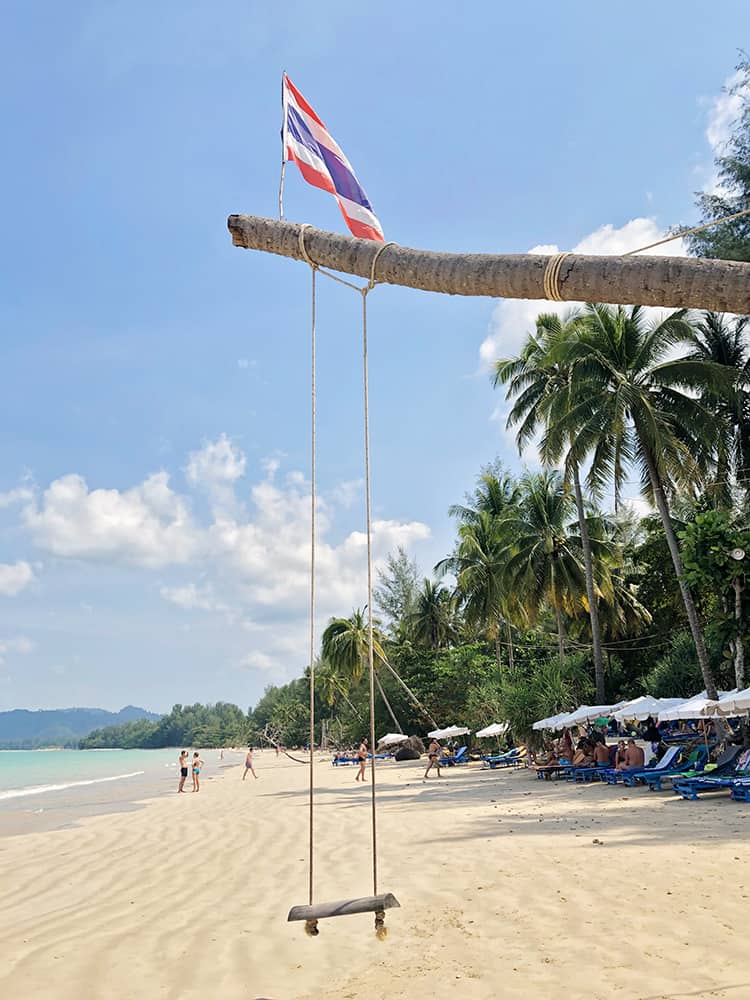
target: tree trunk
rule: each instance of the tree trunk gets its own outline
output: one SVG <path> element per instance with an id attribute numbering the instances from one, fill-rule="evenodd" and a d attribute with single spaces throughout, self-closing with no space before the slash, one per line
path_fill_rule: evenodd
<path id="1" fill-rule="evenodd" d="M 398 733 L 403 733 L 401 726 L 397 719 L 388 699 L 384 691 L 381 683 L 375 671 L 374 676 L 375 682 L 382 699 L 397 729 Z"/>
<path id="2" fill-rule="evenodd" d="M 587 598 L 589 606 L 589 615 L 591 624 L 596 692 L 596 704 L 605 704 L 605 684 L 598 610 L 598 599 L 595 588 L 590 540 L 586 519 L 578 467 L 577 463 L 573 469 L 574 490 L 583 552 L 586 582 Z"/>
<path id="3" fill-rule="evenodd" d="M 556 606 L 555 611 L 558 633 L 558 644 L 561 669 L 563 667 L 565 656 L 565 634 L 562 613 L 560 608 Z"/>
<path id="4" fill-rule="evenodd" d="M 499 673 L 501 677 L 503 672 L 502 655 L 502 644 L 500 638 L 499 625 L 495 630 L 494 640 L 496 659 Z"/>
<path id="5" fill-rule="evenodd" d="M 699 624 L 694 601 L 689 587 L 684 578 L 684 573 L 679 546 L 672 524 L 667 502 L 662 487 L 660 477 L 653 454 L 639 433 L 642 447 L 656 503 L 662 522 L 680 590 L 701 669 L 708 698 L 716 700 L 717 696 L 716 685 L 709 662 L 704 640 Z"/>
<path id="6" fill-rule="evenodd" d="M 512 673 L 514 667 L 514 655 L 512 633 L 510 623 L 506 621 L 506 631 L 508 642 L 508 651 L 509 668 Z"/>
<path id="7" fill-rule="evenodd" d="M 561 300 L 685 307 L 743 314 L 750 313 L 750 265 L 744 262 L 661 256 L 587 256 L 570 253 L 561 265 L 557 287 Z M 389 245 L 377 259 L 375 278 L 379 282 L 451 294 L 542 300 L 547 298 L 544 277 L 551 257 L 537 254 L 512 254 L 504 255 L 437 253 Z M 320 266 L 370 279 L 375 255 L 384 244 L 305 227 L 304 248 L 310 259 Z M 234 245 L 304 260 L 300 242 L 301 225 L 245 215 L 229 215 L 228 226 Z"/>
<path id="8" fill-rule="evenodd" d="M 739 576 L 733 580 L 734 596 L 734 610 L 737 632 L 734 642 L 734 656 L 735 678 L 736 686 L 740 691 L 745 688 L 744 648 L 742 633 L 742 586 Z"/>
<path id="9" fill-rule="evenodd" d="M 410 698 L 423 714 L 436 729 L 441 727 L 426 709 L 393 667 L 386 659 L 379 660 L 387 669 L 399 684 L 406 692 Z"/>

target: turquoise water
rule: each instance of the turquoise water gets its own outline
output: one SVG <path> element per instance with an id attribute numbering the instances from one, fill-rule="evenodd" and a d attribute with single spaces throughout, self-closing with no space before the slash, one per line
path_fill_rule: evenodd
<path id="1" fill-rule="evenodd" d="M 106 750 L 86 751 L 70 750 L 48 751 L 0 751 L 0 802 L 74 788 L 83 788 L 110 783 L 142 783 L 144 775 L 160 785 L 177 774 L 177 761 L 179 749 L 162 750 Z"/>

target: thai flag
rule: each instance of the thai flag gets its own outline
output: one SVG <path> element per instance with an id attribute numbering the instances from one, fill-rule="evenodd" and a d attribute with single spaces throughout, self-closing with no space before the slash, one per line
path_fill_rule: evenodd
<path id="1" fill-rule="evenodd" d="M 284 72 L 283 79 L 283 124 L 282 137 L 285 159 L 295 161 L 305 180 L 312 185 L 332 193 L 336 198 L 349 229 L 355 237 L 380 241 L 384 240 L 383 231 L 368 199 L 358 180 L 350 163 L 321 120 Z"/>

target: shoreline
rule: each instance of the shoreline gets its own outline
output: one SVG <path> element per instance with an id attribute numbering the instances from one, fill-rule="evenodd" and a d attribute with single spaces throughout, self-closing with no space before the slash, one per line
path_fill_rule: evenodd
<path id="1" fill-rule="evenodd" d="M 469 1000 L 525 1000 L 559 993 L 595 1000 L 653 1000 L 680 995 L 738 1000 L 750 986 L 744 938 L 750 879 L 745 857 L 750 810 L 722 795 L 694 803 L 644 790 L 538 781 L 527 771 L 498 773 L 470 767 L 445 769 L 443 777 L 422 782 L 423 761 L 378 767 L 380 890 L 395 892 L 402 908 L 387 911 L 388 940 L 376 942 L 370 914 L 322 921 L 319 937 L 311 939 L 286 919 L 288 908 L 307 898 L 307 768 L 269 754 L 257 761 L 258 780 L 241 781 L 242 765 L 231 763 L 197 795 L 166 795 L 141 803 L 137 811 L 87 817 L 75 828 L 0 839 L 0 873 L 6 893 L 6 945 L 10 960 L 0 974 L 0 994 L 7 1000 L 47 994 L 63 1000 L 95 995 L 120 1000 L 270 997 L 276 1000 L 338 1000 L 342 997 L 405 1000 L 418 992 L 442 998 L 454 986 Z M 320 756 L 316 768 L 316 900 L 366 895 L 373 889 L 369 837 L 369 789 L 354 783 L 354 769 L 334 768 Z M 616 929 L 628 913 L 626 939 Z"/>

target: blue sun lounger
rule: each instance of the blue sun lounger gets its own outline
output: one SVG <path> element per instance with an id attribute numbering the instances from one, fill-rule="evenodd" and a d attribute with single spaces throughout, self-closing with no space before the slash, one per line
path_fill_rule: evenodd
<path id="1" fill-rule="evenodd" d="M 453 766 L 468 763 L 470 759 L 468 753 L 468 746 L 463 746 L 453 755 L 439 757 L 439 766 Z"/>
<path id="2" fill-rule="evenodd" d="M 750 777 L 750 751 L 738 746 L 732 746 L 727 749 L 718 763 L 716 768 L 707 774 L 690 778 L 673 780 L 673 791 L 687 800 L 696 800 L 700 792 L 707 791 L 715 791 L 732 786 L 737 779 Z"/>
<path id="3" fill-rule="evenodd" d="M 494 755 L 485 755 L 482 757 L 483 767 L 496 768 L 501 768 L 522 766 L 524 762 L 520 748 L 515 748 L 502 754 Z"/>
<path id="4" fill-rule="evenodd" d="M 731 786 L 730 791 L 732 799 L 739 801 L 750 802 L 750 777 L 737 779 Z"/>
<path id="5" fill-rule="evenodd" d="M 663 791 L 662 782 L 694 776 L 694 772 L 702 771 L 707 758 L 707 752 L 705 746 L 701 746 L 694 749 L 679 766 L 654 773 L 652 768 L 648 773 L 644 772 L 642 776 L 651 791 Z"/>
<path id="6" fill-rule="evenodd" d="M 650 767 L 640 767 L 623 770 L 609 769 L 604 776 L 608 784 L 617 784 L 620 780 L 631 786 L 635 784 L 636 780 L 645 781 L 645 777 L 640 777 L 647 773 L 652 774 L 665 771 L 673 764 L 683 747 L 680 745 L 669 747 L 660 760 Z"/>

